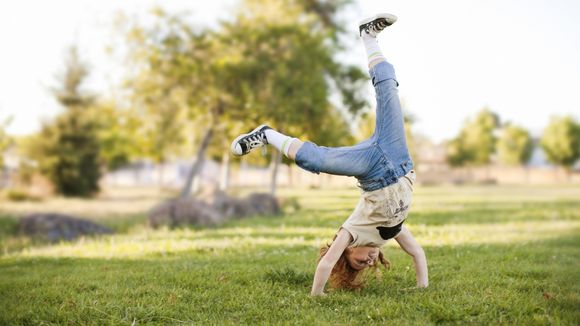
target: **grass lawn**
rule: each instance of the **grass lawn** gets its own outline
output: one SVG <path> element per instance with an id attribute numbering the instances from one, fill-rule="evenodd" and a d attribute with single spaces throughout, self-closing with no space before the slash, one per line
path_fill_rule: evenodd
<path id="1" fill-rule="evenodd" d="M 580 187 L 482 186 L 417 188 L 407 226 L 424 247 L 429 263 L 430 288 L 416 290 L 412 261 L 393 241 L 383 249 L 393 266 L 379 276 L 370 275 L 367 287 L 359 292 L 335 291 L 323 298 L 310 298 L 309 293 L 319 247 L 330 239 L 354 207 L 358 197 L 358 189 L 282 189 L 279 195 L 297 197 L 302 207 L 300 211 L 280 217 L 265 217 L 231 221 L 218 227 L 151 230 L 145 226 L 145 211 L 152 200 L 142 196 L 121 201 L 104 199 L 12 204 L 0 203 L 0 324 L 243 324 L 485 324 L 553 324 L 580 325 Z M 81 239 L 72 243 L 46 244 L 15 236 L 16 215 L 26 211 L 49 210 L 74 211 L 113 227 L 119 232 L 112 236 Z"/>

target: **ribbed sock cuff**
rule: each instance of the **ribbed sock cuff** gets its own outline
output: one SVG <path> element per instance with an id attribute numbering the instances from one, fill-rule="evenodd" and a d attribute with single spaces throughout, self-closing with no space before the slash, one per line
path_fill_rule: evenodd
<path id="1" fill-rule="evenodd" d="M 283 143 L 282 145 L 281 152 L 287 157 L 288 157 L 288 153 L 294 139 L 296 139 L 297 138 L 292 138 L 288 137 Z"/>
<path id="2" fill-rule="evenodd" d="M 387 61 L 383 54 L 379 46 L 376 38 L 365 33 L 361 38 L 364 45 L 367 56 L 368 62 L 369 67 L 371 67 L 382 61 Z"/>

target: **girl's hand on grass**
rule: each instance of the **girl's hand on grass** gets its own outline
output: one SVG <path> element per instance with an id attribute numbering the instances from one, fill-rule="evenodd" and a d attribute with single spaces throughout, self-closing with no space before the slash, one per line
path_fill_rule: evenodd
<path id="1" fill-rule="evenodd" d="M 417 283 L 417 288 L 421 289 L 426 288 L 428 287 L 428 283 Z"/>
<path id="2" fill-rule="evenodd" d="M 323 292 L 318 292 L 320 293 L 311 293 L 311 296 L 314 297 L 323 297 L 327 295 L 327 294 Z"/>

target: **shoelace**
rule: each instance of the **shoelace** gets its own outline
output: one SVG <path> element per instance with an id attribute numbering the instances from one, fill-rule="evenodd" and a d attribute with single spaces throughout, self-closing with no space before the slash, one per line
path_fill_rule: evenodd
<path id="1" fill-rule="evenodd" d="M 264 132 L 257 132 L 256 134 L 250 135 L 243 139 L 243 141 L 247 143 L 249 148 L 253 148 L 263 144 L 264 142 L 265 136 Z"/>
<path id="2" fill-rule="evenodd" d="M 377 20 L 369 22 L 365 28 L 365 32 L 369 34 L 371 27 L 375 32 L 379 32 L 383 30 L 387 25 L 386 20 Z"/>

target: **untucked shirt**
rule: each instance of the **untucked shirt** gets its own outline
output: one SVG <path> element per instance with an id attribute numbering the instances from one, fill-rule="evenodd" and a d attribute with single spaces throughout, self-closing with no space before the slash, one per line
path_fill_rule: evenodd
<path id="1" fill-rule="evenodd" d="M 413 184 L 415 180 L 415 172 L 412 170 L 404 176 L 399 178 L 398 182 L 383 188 L 369 192 L 361 191 L 361 197 L 355 209 L 348 219 L 343 223 L 342 228 L 346 229 L 351 235 L 353 239 L 348 247 L 358 247 L 362 246 L 379 247 L 383 246 L 387 241 L 393 237 L 392 231 L 396 229 L 400 231 L 400 227 L 407 216 L 412 199 Z"/>

